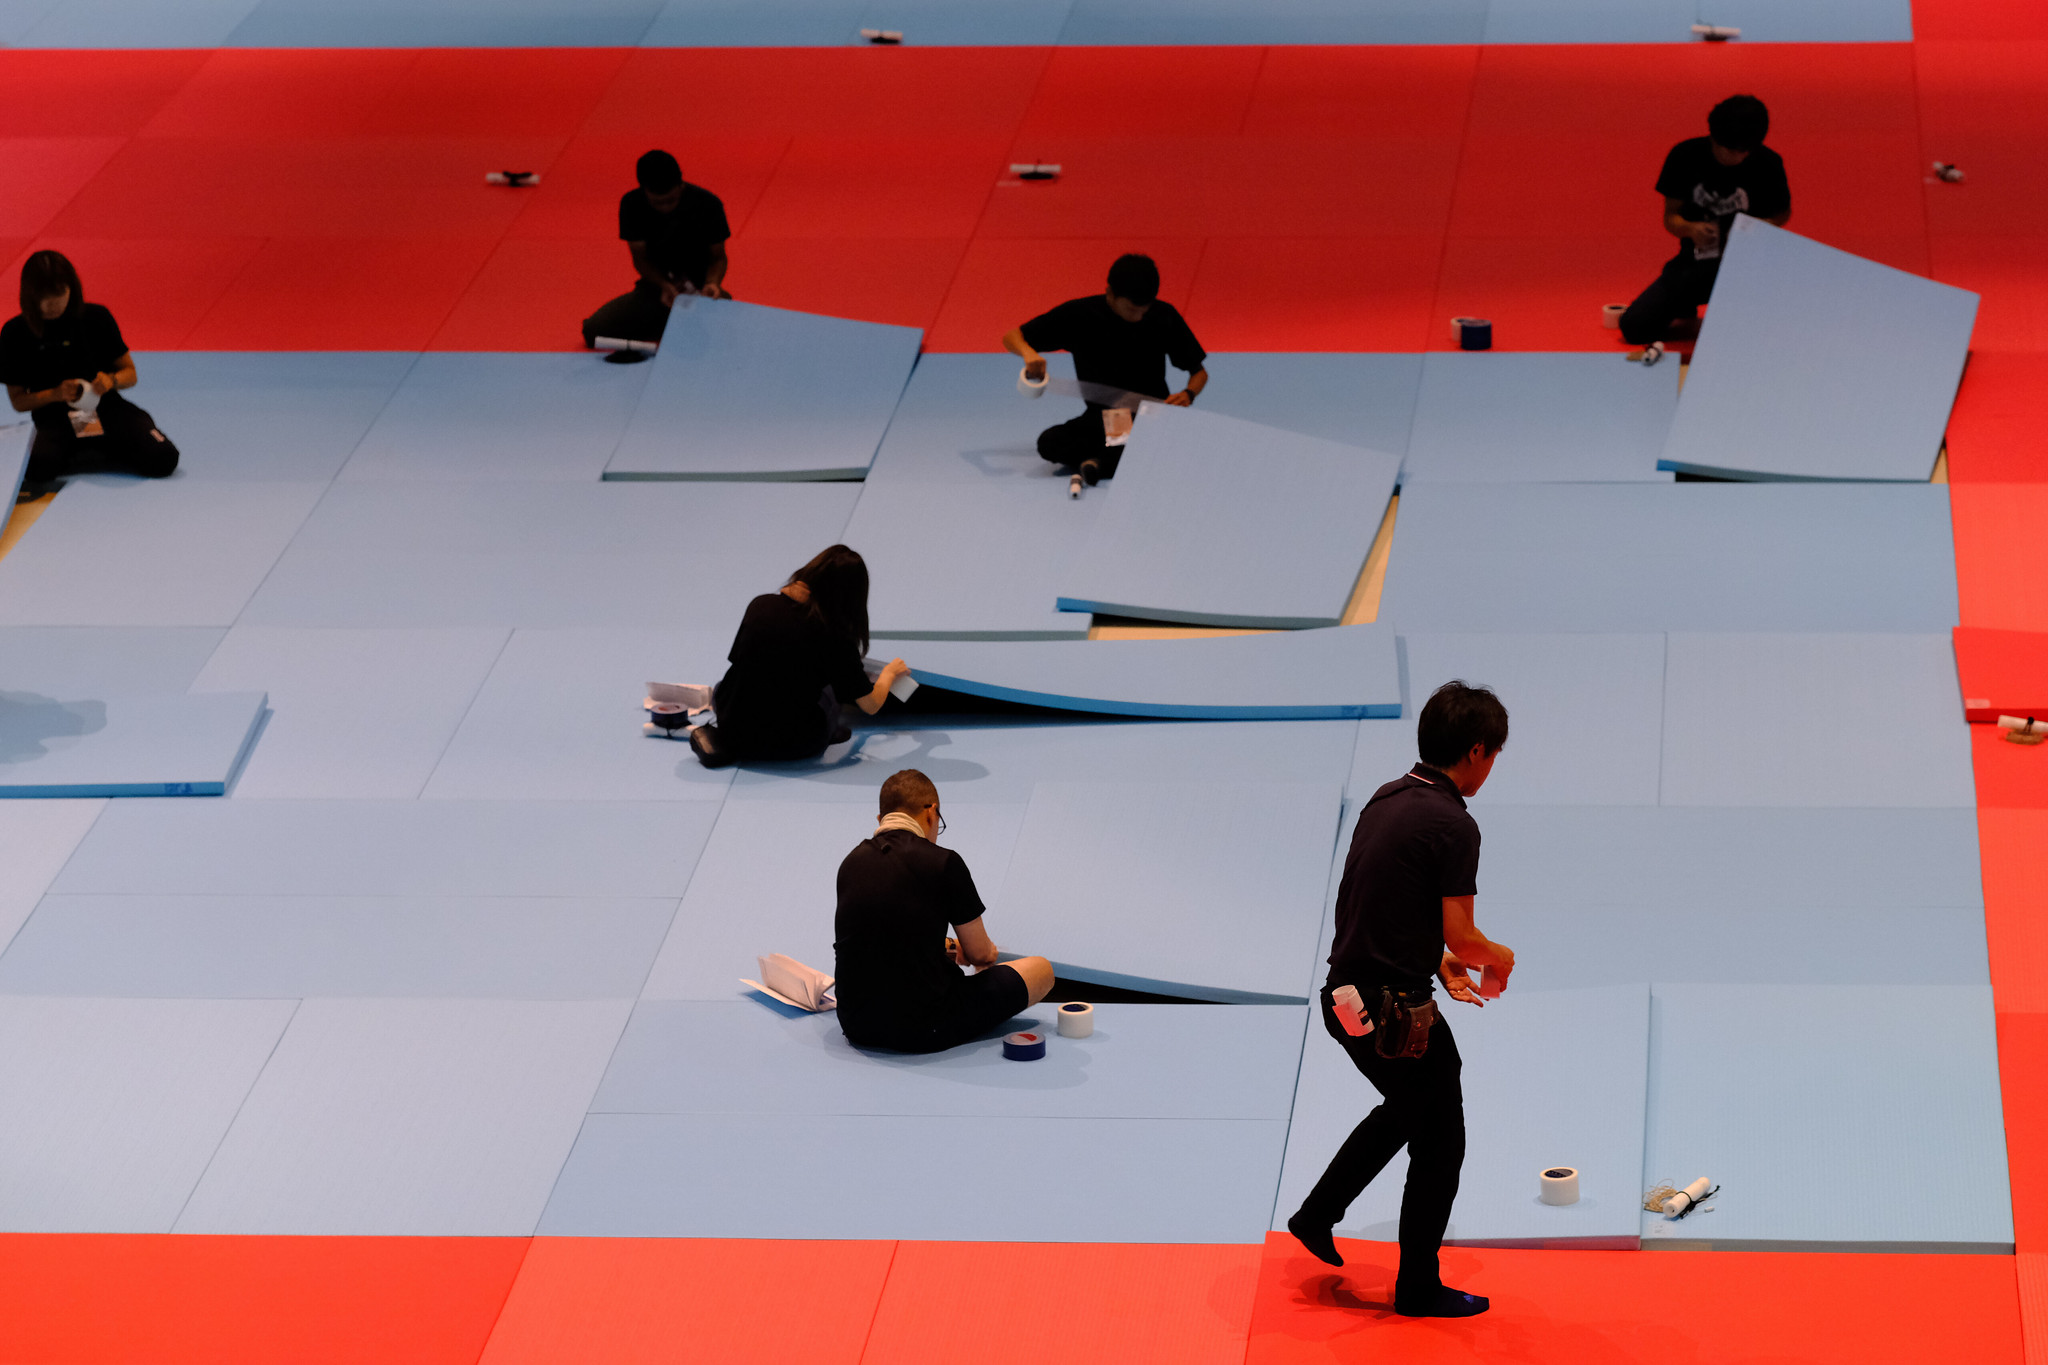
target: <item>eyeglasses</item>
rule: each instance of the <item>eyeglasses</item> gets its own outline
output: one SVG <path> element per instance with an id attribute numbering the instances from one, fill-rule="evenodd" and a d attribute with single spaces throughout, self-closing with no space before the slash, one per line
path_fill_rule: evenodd
<path id="1" fill-rule="evenodd" d="M 943 835 L 946 831 L 947 825 L 942 812 L 936 812 L 938 821 L 936 834 Z"/>

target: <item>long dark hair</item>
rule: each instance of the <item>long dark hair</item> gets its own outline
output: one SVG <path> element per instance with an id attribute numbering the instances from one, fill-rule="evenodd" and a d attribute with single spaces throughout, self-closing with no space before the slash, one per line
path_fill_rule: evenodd
<path id="1" fill-rule="evenodd" d="M 41 250 L 31 254 L 23 264 L 20 280 L 19 299 L 22 316 L 37 335 L 41 335 L 45 326 L 40 307 L 42 301 L 69 290 L 69 302 L 62 318 L 74 317 L 83 303 L 82 289 L 76 269 L 64 255 L 53 250 Z"/>
<path id="2" fill-rule="evenodd" d="M 868 611 L 869 575 L 862 555 L 843 544 L 834 544 L 821 552 L 791 575 L 789 584 L 802 583 L 809 589 L 809 605 L 830 628 L 851 640 L 864 656 L 869 646 L 869 626 Z"/>

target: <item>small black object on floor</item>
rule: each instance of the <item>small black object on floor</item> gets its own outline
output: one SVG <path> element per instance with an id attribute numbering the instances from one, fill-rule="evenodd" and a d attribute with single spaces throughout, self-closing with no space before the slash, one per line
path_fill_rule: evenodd
<path id="1" fill-rule="evenodd" d="M 1079 1001 L 1095 1004 L 1185 1005 L 1219 1003 L 1139 990 L 1056 978 L 1052 989 L 1044 999 L 1048 1003 Z"/>

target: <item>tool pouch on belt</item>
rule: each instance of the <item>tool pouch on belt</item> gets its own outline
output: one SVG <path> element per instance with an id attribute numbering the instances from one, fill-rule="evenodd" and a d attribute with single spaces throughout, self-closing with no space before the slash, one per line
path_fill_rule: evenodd
<path id="1" fill-rule="evenodd" d="M 1381 989 L 1375 1014 L 1375 1049 L 1381 1057 L 1391 1059 L 1418 1059 L 1426 1053 L 1431 1029 L 1438 1015 L 1430 990 L 1426 987 L 1417 990 Z"/>

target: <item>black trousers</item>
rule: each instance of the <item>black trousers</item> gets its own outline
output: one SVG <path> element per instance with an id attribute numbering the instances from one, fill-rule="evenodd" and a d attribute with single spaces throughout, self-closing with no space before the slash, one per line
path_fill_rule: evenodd
<path id="1" fill-rule="evenodd" d="M 1396 1288 L 1397 1301 L 1425 1298 L 1441 1285 L 1438 1253 L 1456 1195 L 1465 1149 L 1460 1057 L 1447 1022 L 1439 1014 L 1424 1057 L 1388 1060 L 1376 1053 L 1373 1035 L 1351 1037 L 1337 1020 L 1327 985 L 1321 994 L 1324 1025 L 1384 1099 L 1348 1136 L 1301 1207 L 1303 1220 L 1318 1226 L 1336 1226 L 1357 1196 L 1405 1145 L 1410 1161 L 1399 1220 L 1400 1266 Z M 1362 986 L 1360 992 L 1370 1005 L 1372 992 Z"/>
<path id="2" fill-rule="evenodd" d="M 1664 339 L 1674 321 L 1695 318 L 1698 308 L 1708 302 L 1718 273 L 1719 260 L 1701 261 L 1675 257 L 1664 266 L 1658 277 L 1625 310 L 1619 324 L 1623 339 L 1632 345 L 1641 346 Z"/>
<path id="3" fill-rule="evenodd" d="M 1087 460 L 1097 460 L 1101 478 L 1113 477 L 1124 447 L 1107 445 L 1101 408 L 1091 404 L 1080 416 L 1046 429 L 1038 437 L 1037 448 L 1042 458 L 1063 468 L 1074 469 Z"/>
<path id="4" fill-rule="evenodd" d="M 654 342 L 660 342 L 670 314 L 670 305 L 662 303 L 660 287 L 642 277 L 628 292 L 607 302 L 582 322 L 582 333 L 586 347 L 593 346 L 599 337 Z"/>
<path id="5" fill-rule="evenodd" d="M 150 413 L 115 392 L 101 396 L 97 411 L 104 435 L 82 438 L 74 432 L 66 405 L 52 404 L 36 409 L 32 415 L 35 433 L 23 482 L 33 488 L 75 474 L 101 472 L 125 473 L 150 478 L 164 478 L 176 470 L 180 451 L 155 425 Z"/>

